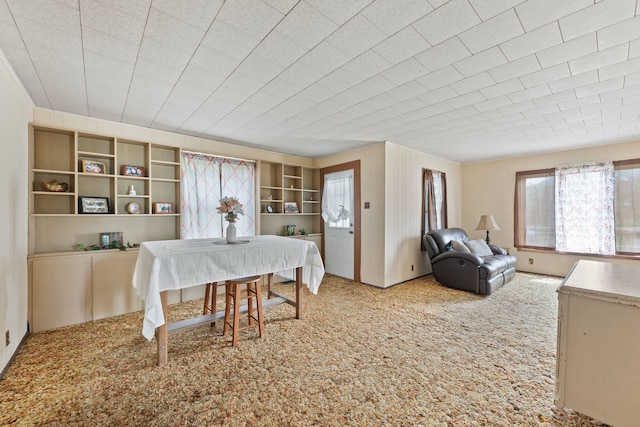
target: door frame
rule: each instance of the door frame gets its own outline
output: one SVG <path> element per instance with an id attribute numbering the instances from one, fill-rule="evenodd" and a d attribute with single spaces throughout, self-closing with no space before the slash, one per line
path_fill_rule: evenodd
<path id="1" fill-rule="evenodd" d="M 344 171 L 353 169 L 354 187 L 354 210 L 353 214 L 354 224 L 354 281 L 361 282 L 361 277 L 360 272 L 361 268 L 361 201 L 360 160 L 353 161 L 320 169 L 320 195 L 322 196 L 324 189 L 325 174 Z M 326 259 L 325 254 L 325 235 L 323 231 L 321 238 L 322 240 L 322 249 L 321 254 L 323 259 Z M 320 217 L 321 224 L 324 230 L 323 219 Z"/>

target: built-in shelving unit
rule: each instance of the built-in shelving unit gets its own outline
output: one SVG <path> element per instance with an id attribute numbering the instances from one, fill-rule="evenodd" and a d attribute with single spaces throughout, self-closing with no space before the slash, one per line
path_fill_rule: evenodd
<path id="1" fill-rule="evenodd" d="M 261 234 L 269 234 L 286 235 L 287 226 L 295 225 L 296 230 L 304 229 L 307 234 L 303 237 L 313 239 L 319 247 L 321 241 L 322 225 L 320 217 L 321 211 L 319 169 L 283 163 L 260 162 L 260 187 Z"/>

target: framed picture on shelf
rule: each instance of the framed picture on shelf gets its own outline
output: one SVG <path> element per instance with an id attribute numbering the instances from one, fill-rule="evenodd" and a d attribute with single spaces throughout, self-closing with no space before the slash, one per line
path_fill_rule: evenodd
<path id="1" fill-rule="evenodd" d="M 106 163 L 98 161 L 90 160 L 82 160 L 81 162 L 82 168 L 82 172 L 86 173 L 107 174 L 107 168 Z"/>
<path id="2" fill-rule="evenodd" d="M 172 202 L 154 202 L 153 205 L 153 213 L 156 214 L 173 214 L 174 212 L 174 206 Z"/>
<path id="3" fill-rule="evenodd" d="M 108 247 L 112 244 L 116 244 L 119 246 L 123 246 L 123 232 L 104 232 L 100 234 L 100 246 L 103 248 Z"/>
<path id="4" fill-rule="evenodd" d="M 143 177 L 144 175 L 144 166 L 126 165 L 122 165 L 121 168 L 121 175 L 139 177 Z"/>
<path id="5" fill-rule="evenodd" d="M 265 206 L 265 212 L 268 213 L 273 213 L 274 211 L 273 206 L 270 204 L 269 204 Z"/>
<path id="6" fill-rule="evenodd" d="M 110 213 L 109 206 L 109 198 L 105 197 L 95 197 L 79 196 L 78 201 L 78 212 L 81 214 L 97 214 Z"/>
<path id="7" fill-rule="evenodd" d="M 297 213 L 299 212 L 297 203 L 295 202 L 284 202 L 284 212 L 287 213 Z"/>

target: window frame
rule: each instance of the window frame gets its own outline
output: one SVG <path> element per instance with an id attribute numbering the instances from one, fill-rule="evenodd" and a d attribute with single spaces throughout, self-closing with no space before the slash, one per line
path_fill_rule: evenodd
<path id="1" fill-rule="evenodd" d="M 527 178 L 541 177 L 546 176 L 555 176 L 555 168 L 521 171 L 517 171 L 515 179 L 514 206 L 514 247 L 519 250 L 581 256 L 605 258 L 632 259 L 636 260 L 640 258 L 640 252 L 628 252 L 618 251 L 616 244 L 616 253 L 608 255 L 601 254 L 570 252 L 559 251 L 552 247 L 527 245 L 524 240 L 526 231 L 525 223 L 526 219 L 523 212 L 524 204 L 523 195 L 527 193 L 521 193 Z M 619 167 L 636 166 L 640 170 L 640 158 L 632 159 L 613 161 L 614 169 L 617 171 Z"/>

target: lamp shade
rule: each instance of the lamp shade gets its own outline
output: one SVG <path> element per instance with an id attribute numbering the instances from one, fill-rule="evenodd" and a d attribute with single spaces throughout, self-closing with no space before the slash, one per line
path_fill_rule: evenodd
<path id="1" fill-rule="evenodd" d="M 499 226 L 496 223 L 492 215 L 482 215 L 478 224 L 476 228 L 476 230 L 500 230 Z"/>

